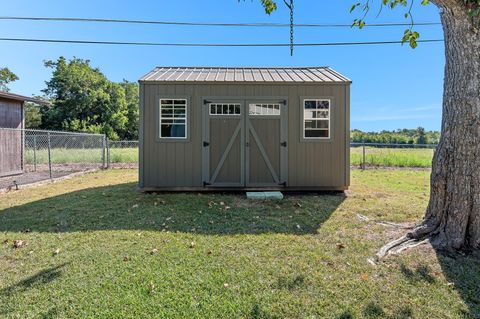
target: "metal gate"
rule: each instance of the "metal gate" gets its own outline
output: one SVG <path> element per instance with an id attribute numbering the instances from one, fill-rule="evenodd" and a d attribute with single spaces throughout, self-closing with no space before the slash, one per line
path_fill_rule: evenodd
<path id="1" fill-rule="evenodd" d="M 205 100 L 204 104 L 203 117 L 203 173 L 204 187 L 261 187 L 280 188 L 287 186 L 287 137 L 286 102 L 277 100 L 270 101 L 220 100 Z"/>

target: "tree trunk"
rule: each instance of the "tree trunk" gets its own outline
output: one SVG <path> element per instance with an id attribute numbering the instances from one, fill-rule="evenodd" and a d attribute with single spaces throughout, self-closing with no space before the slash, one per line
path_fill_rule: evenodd
<path id="1" fill-rule="evenodd" d="M 386 255 L 391 248 L 403 249 L 402 245 L 414 243 L 427 238 L 436 248 L 445 250 L 480 249 L 480 32 L 474 26 L 473 19 L 469 17 L 464 2 L 459 0 L 438 0 L 434 1 L 440 9 L 445 38 L 445 50 L 446 58 L 441 139 L 434 157 L 432 166 L 430 199 L 423 223 L 418 227 L 401 239 L 388 244 L 380 250 L 378 256 Z M 424 81 L 429 81 L 427 75 Z"/>

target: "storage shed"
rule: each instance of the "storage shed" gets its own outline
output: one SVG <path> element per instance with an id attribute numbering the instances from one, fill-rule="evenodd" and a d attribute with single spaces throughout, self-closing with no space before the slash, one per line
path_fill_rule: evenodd
<path id="1" fill-rule="evenodd" d="M 274 190 L 346 190 L 350 183 L 349 138 L 350 79 L 327 67 L 276 68 L 161 67 L 157 67 L 140 79 L 140 111 L 139 188 L 146 191 L 165 190 L 265 189 Z"/>
<path id="2" fill-rule="evenodd" d="M 24 133 L 23 129 L 25 128 L 24 119 L 24 103 L 28 101 L 36 103 L 45 103 L 36 99 L 7 92 L 0 91 L 0 177 L 10 175 L 20 174 L 23 173 L 24 163 Z"/>

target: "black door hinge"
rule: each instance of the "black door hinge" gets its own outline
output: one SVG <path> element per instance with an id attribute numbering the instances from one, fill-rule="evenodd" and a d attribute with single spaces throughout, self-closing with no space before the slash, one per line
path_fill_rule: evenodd
<path id="1" fill-rule="evenodd" d="M 204 147 L 207 147 L 211 144 L 208 142 L 204 141 L 203 144 Z"/>
<path id="2" fill-rule="evenodd" d="M 284 182 L 277 184 L 284 187 L 288 186 L 287 185 L 287 182 L 286 181 Z"/>
<path id="3" fill-rule="evenodd" d="M 282 148 L 283 147 L 287 147 L 287 142 L 285 141 L 281 143 Z"/>
<path id="4" fill-rule="evenodd" d="M 204 181 L 203 183 L 203 187 L 205 187 L 210 185 L 212 184 Z"/>
<path id="5" fill-rule="evenodd" d="M 211 101 L 205 100 L 203 101 L 204 105 L 212 103 Z"/>

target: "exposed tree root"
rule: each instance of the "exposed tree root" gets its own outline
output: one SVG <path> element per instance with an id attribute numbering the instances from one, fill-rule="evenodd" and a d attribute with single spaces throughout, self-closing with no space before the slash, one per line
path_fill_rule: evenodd
<path id="1" fill-rule="evenodd" d="M 405 250 L 430 242 L 430 238 L 428 237 L 420 240 L 418 239 L 410 238 L 406 235 L 400 238 L 390 242 L 383 246 L 378 252 L 375 257 L 377 261 L 388 256 L 392 254 L 397 254 Z"/>
<path id="2" fill-rule="evenodd" d="M 359 214 L 357 214 L 358 219 L 367 222 L 372 222 L 385 226 L 389 226 L 397 228 L 406 229 L 412 229 L 415 227 L 413 226 L 407 226 L 391 222 L 387 221 L 378 221 L 372 220 L 369 218 L 363 215 Z"/>

